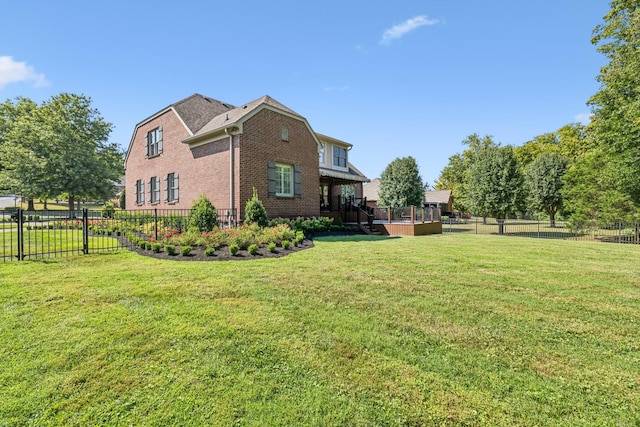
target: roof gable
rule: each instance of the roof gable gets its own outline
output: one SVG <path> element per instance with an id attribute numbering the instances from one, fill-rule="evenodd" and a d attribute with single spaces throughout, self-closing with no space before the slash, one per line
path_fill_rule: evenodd
<path id="1" fill-rule="evenodd" d="M 234 108 L 234 106 L 199 94 L 195 94 L 191 96 L 175 103 L 169 107 L 172 107 L 192 134 L 196 133 L 212 119 Z"/>

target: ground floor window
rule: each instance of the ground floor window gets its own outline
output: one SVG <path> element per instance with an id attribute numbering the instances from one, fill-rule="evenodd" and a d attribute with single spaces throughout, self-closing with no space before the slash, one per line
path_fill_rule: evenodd
<path id="1" fill-rule="evenodd" d="M 150 196 L 149 198 L 150 204 L 156 204 L 160 203 L 160 181 L 158 177 L 153 177 L 150 179 L 149 186 L 149 192 Z"/>
<path id="2" fill-rule="evenodd" d="M 293 197 L 293 165 L 281 164 L 276 163 L 276 195 L 278 196 Z"/>
<path id="3" fill-rule="evenodd" d="M 175 203 L 179 201 L 179 178 L 177 173 L 169 173 L 165 179 L 165 202 L 171 203 Z"/>
<path id="4" fill-rule="evenodd" d="M 144 204 L 144 181 L 142 180 L 138 180 L 136 181 L 135 190 L 135 203 L 136 205 L 140 205 Z"/>

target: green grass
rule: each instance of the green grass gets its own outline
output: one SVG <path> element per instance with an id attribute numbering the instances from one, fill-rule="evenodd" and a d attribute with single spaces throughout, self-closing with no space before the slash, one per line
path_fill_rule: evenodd
<path id="1" fill-rule="evenodd" d="M 82 230 L 76 229 L 37 229 L 27 230 L 25 227 L 24 232 L 24 252 L 27 257 L 37 257 L 44 253 L 82 252 L 83 247 L 82 234 Z M 18 255 L 18 231 L 5 231 L 0 233 L 0 255 L 4 254 L 8 258 Z M 117 242 L 112 238 L 104 236 L 89 236 L 89 249 L 118 247 Z"/>
<path id="2" fill-rule="evenodd" d="M 314 248 L 277 259 L 221 262 L 160 261 L 127 252 L 0 264 L 0 425 L 474 425 L 594 425 L 637 426 L 640 422 L 640 246 L 489 236 L 447 235 L 385 239 L 361 236 L 317 239 Z"/>

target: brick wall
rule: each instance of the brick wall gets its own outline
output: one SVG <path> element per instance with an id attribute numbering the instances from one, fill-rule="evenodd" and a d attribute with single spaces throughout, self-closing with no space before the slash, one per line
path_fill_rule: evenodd
<path id="1" fill-rule="evenodd" d="M 193 200 L 204 193 L 218 209 L 230 209 L 229 180 L 230 161 L 229 154 L 229 136 L 192 148 L 181 142 L 190 135 L 172 110 L 139 127 L 135 134 L 127 162 L 126 179 L 127 186 L 126 199 L 127 209 L 190 209 Z M 304 122 L 268 109 L 263 109 L 244 123 L 243 134 L 234 137 L 235 175 L 235 207 L 238 211 L 240 220 L 244 218 L 244 206 L 252 196 L 254 186 L 270 217 L 319 216 L 319 198 L 318 191 L 319 179 L 317 145 L 313 136 Z M 288 163 L 302 168 L 302 197 L 291 198 L 268 196 L 268 171 L 267 166 L 269 162 Z M 163 130 L 163 154 L 150 158 L 145 158 L 146 133 L 160 126 Z M 164 201 L 164 178 L 170 173 L 177 173 L 179 177 L 179 201 L 171 205 Z M 160 204 L 153 205 L 149 203 L 149 179 L 154 176 L 160 177 Z M 137 206 L 135 202 L 135 183 L 139 178 L 145 181 L 145 204 Z M 289 128 L 289 142 L 282 141 L 282 126 Z"/>

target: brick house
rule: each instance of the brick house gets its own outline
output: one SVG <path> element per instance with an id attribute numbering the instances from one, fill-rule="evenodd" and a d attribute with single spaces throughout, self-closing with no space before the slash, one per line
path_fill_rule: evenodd
<path id="1" fill-rule="evenodd" d="M 231 213 L 241 220 L 244 216 L 244 206 L 255 188 L 270 217 L 320 216 L 321 209 L 337 209 L 331 202 L 332 198 L 362 195 L 362 183 L 369 180 L 347 161 L 351 144 L 315 133 L 305 118 L 272 98 L 265 96 L 238 107 L 200 95 L 194 94 L 159 111 L 136 125 L 125 157 L 126 203 L 127 209 L 188 209 L 200 194 L 206 195 L 220 212 Z"/>

